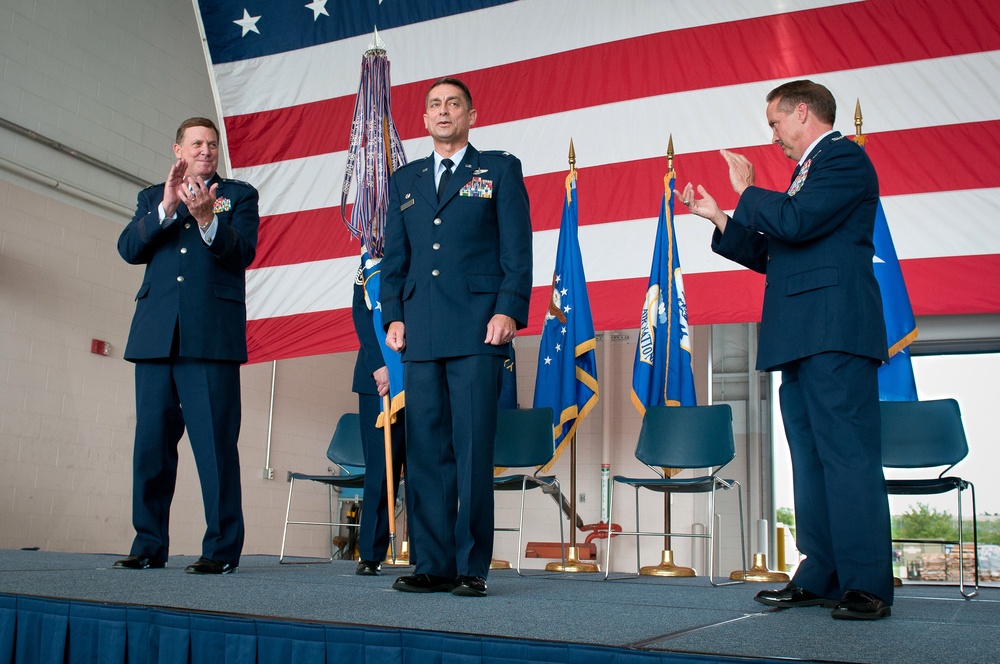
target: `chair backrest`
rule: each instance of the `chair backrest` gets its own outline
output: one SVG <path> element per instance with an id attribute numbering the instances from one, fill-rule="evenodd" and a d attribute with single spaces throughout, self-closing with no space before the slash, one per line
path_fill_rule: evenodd
<path id="1" fill-rule="evenodd" d="M 363 445 L 361 433 L 360 416 L 356 413 L 345 413 L 339 420 L 327 451 L 327 457 L 334 463 L 340 466 L 354 466 L 363 468 L 365 466 Z"/>
<path id="2" fill-rule="evenodd" d="M 544 465 L 552 458 L 554 451 L 553 412 L 551 408 L 526 408 L 524 409 L 499 409 L 498 414 L 494 464 L 498 467 L 523 467 Z"/>
<path id="3" fill-rule="evenodd" d="M 955 465 L 968 455 L 968 445 L 958 403 L 953 399 L 921 401 L 881 401 L 881 436 L 883 466 L 895 468 L 917 468 Z"/>
<path id="4" fill-rule="evenodd" d="M 733 433 L 731 408 L 727 403 L 708 406 L 651 406 L 646 410 L 634 456 L 648 466 L 676 468 L 707 468 L 724 466 L 734 458 L 736 453 Z"/>

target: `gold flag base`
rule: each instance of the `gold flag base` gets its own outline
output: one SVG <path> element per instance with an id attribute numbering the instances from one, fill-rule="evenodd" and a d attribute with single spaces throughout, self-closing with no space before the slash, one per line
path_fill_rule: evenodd
<path id="1" fill-rule="evenodd" d="M 693 568 L 674 565 L 672 550 L 664 549 L 661 554 L 661 562 L 655 566 L 647 566 L 640 568 L 639 575 L 665 577 L 693 577 L 697 575 Z"/>
<path id="2" fill-rule="evenodd" d="M 563 572 L 599 572 L 599 566 L 592 563 L 583 562 L 579 560 L 579 551 L 578 547 L 569 547 L 565 562 L 555 562 L 549 563 L 545 566 L 546 571 Z"/>
<path id="3" fill-rule="evenodd" d="M 410 564 L 408 546 L 408 540 L 404 540 L 400 546 L 400 551 L 393 562 L 391 545 L 387 553 L 386 558 L 383 562 L 383 566 L 409 566 Z"/>
<path id="4" fill-rule="evenodd" d="M 755 553 L 753 556 L 753 563 L 752 567 L 746 570 L 745 582 L 787 582 L 791 579 L 786 573 L 778 571 L 769 571 L 767 567 L 766 555 L 762 553 Z M 735 570 L 730 575 L 730 580 L 744 580 L 743 570 Z"/>
<path id="5" fill-rule="evenodd" d="M 511 563 L 505 560 L 493 558 L 490 565 L 490 570 L 498 570 L 511 569 L 512 567 Z"/>

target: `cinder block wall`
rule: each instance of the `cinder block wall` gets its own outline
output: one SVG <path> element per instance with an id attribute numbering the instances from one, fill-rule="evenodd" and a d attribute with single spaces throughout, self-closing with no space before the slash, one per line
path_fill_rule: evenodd
<path id="1" fill-rule="evenodd" d="M 0 6 L 0 181 L 0 548 L 38 547 L 57 551 L 127 552 L 131 539 L 131 457 L 135 415 L 132 365 L 121 358 L 142 270 L 120 260 L 115 240 L 130 217 L 141 182 L 162 182 L 173 160 L 171 149 L 177 124 L 189 116 L 217 117 L 192 3 L 112 0 L 105 2 L 25 0 Z M 240 443 L 248 534 L 245 553 L 275 553 L 279 547 L 290 471 L 326 472 L 325 449 L 339 414 L 357 407 L 344 376 L 350 375 L 354 353 L 278 362 L 270 463 L 275 479 L 265 479 L 272 364 L 245 366 L 242 373 L 244 414 Z M 171 525 L 173 554 L 199 554 L 204 521 L 197 475 L 187 439 L 180 441 L 181 463 Z M 126 175 L 109 173 L 17 133 L 19 127 L 110 165 Z M 109 357 L 89 353 L 94 337 L 111 343 Z M 322 513 L 322 495 L 301 504 L 307 512 Z M 324 538 L 305 533 L 305 547 L 323 548 Z M 71 194 L 84 191 L 89 201 Z"/>

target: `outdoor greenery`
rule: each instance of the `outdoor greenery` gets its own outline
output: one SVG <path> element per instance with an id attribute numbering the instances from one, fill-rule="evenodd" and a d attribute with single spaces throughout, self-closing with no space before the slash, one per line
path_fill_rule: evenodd
<path id="1" fill-rule="evenodd" d="M 916 506 L 911 506 L 904 514 L 892 516 L 892 534 L 893 538 L 912 539 L 935 539 L 958 540 L 957 520 L 949 511 L 941 512 L 925 504 L 918 502 Z M 1000 520 L 995 515 L 981 514 L 978 523 L 978 544 L 1000 544 Z M 791 534 L 795 535 L 793 509 L 786 507 L 776 509 L 776 521 L 789 527 Z M 972 541 L 972 519 L 963 519 L 963 527 L 966 541 Z"/>
<path id="2" fill-rule="evenodd" d="M 792 508 L 784 507 L 779 507 L 776 512 L 776 521 L 778 524 L 782 524 L 788 527 L 789 531 L 794 539 L 795 533 L 795 529 L 794 512 Z"/>
<path id="3" fill-rule="evenodd" d="M 892 529 L 893 537 L 908 539 L 938 539 L 957 540 L 958 536 L 957 520 L 949 511 L 942 512 L 918 502 L 903 514 L 892 517 Z M 978 519 L 978 544 L 1000 544 L 1000 520 L 985 514 Z M 966 541 L 972 541 L 973 524 L 971 519 L 963 519 L 963 527 Z"/>

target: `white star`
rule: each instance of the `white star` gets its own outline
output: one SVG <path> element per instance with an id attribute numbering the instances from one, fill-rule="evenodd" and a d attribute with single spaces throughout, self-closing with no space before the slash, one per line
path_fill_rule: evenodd
<path id="1" fill-rule="evenodd" d="M 555 283 L 560 283 L 561 281 L 561 275 L 556 275 L 555 278 Z"/>
<path id="2" fill-rule="evenodd" d="M 555 347 L 556 352 L 561 352 L 562 348 L 560 344 L 556 344 Z"/>
<path id="3" fill-rule="evenodd" d="M 314 14 L 314 21 L 316 21 L 321 14 L 323 15 L 330 16 L 325 8 L 327 0 L 314 0 L 305 6 L 305 8 L 312 10 Z"/>
<path id="4" fill-rule="evenodd" d="M 564 313 L 568 315 L 571 310 L 571 307 L 568 305 L 564 307 Z"/>
<path id="5" fill-rule="evenodd" d="M 551 358 L 547 356 L 544 358 L 544 362 L 546 365 L 550 365 L 551 363 Z"/>
<path id="6" fill-rule="evenodd" d="M 241 37 L 245 37 L 251 31 L 260 35 L 260 33 L 255 23 L 262 17 L 260 16 L 251 17 L 246 9 L 244 9 L 243 19 L 232 21 L 243 29 Z"/>
<path id="7" fill-rule="evenodd" d="M 562 296 L 566 296 L 568 293 L 568 289 L 563 288 L 560 292 Z"/>
<path id="8" fill-rule="evenodd" d="M 381 303 L 380 301 L 376 301 L 375 310 L 381 311 Z"/>
<path id="9" fill-rule="evenodd" d="M 567 329 L 565 326 L 561 328 L 561 333 L 562 335 L 566 335 L 567 333 Z"/>

